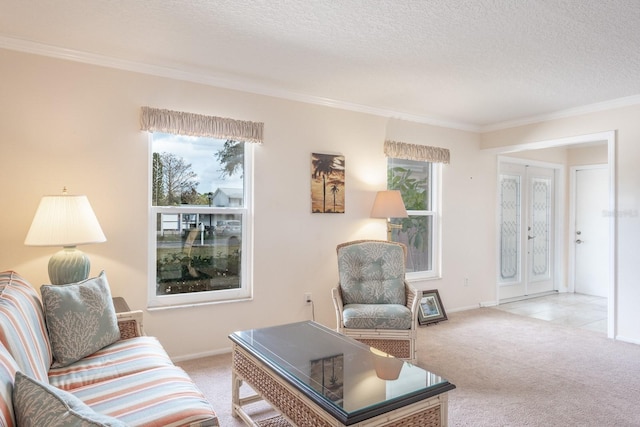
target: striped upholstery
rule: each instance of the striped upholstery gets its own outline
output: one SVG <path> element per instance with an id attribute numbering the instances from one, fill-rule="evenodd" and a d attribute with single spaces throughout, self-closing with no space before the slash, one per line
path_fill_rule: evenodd
<path id="1" fill-rule="evenodd" d="M 15 418 L 13 408 L 13 401 L 12 396 L 15 374 L 18 368 L 15 362 L 4 346 L 0 343 L 0 419 L 0 426 L 7 427 L 15 427 Z"/>
<path id="2" fill-rule="evenodd" d="M 13 392 L 14 410 L 16 422 L 20 427 L 128 427 L 125 423 L 112 417 L 97 413 L 70 393 L 64 391 L 45 383 L 33 379 L 18 371 L 16 373 Z"/>
<path id="3" fill-rule="evenodd" d="M 117 418 L 131 426 L 166 427 L 188 426 L 201 427 L 219 425 L 213 409 L 187 375 L 181 368 L 174 366 L 166 366 L 147 370 L 98 383 L 89 385 L 73 390 L 73 394 L 97 412 Z"/>
<path id="4" fill-rule="evenodd" d="M 67 391 L 83 386 L 157 367 L 174 365 L 159 342 L 155 337 L 144 336 L 119 341 L 104 348 L 95 353 L 68 366 L 60 368 L 52 368 L 49 372 L 49 380 L 50 384 Z"/>
<path id="5" fill-rule="evenodd" d="M 48 382 L 48 371 L 52 361 L 52 355 L 45 324 L 41 303 L 37 293 L 23 278 L 13 271 L 0 272 L 0 284 L 5 287 L 0 294 L 0 340 L 13 357 L 21 371 L 27 375 L 43 382 Z"/>
<path id="6" fill-rule="evenodd" d="M 131 426 L 186 426 L 201 427 L 218 426 L 218 420 L 214 410 L 187 374 L 180 368 L 175 366 L 158 340 L 154 337 L 140 336 L 117 341 L 80 360 L 65 367 L 50 369 L 53 360 L 41 303 L 37 293 L 28 283 L 14 271 L 0 272 L 0 382 L 0 427 L 16 427 L 12 393 L 17 369 L 34 379 L 71 393 L 97 412 L 117 418 Z"/>

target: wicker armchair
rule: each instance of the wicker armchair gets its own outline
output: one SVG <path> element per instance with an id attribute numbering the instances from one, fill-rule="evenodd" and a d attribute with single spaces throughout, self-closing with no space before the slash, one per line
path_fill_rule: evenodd
<path id="1" fill-rule="evenodd" d="M 368 345 L 400 358 L 415 362 L 416 358 L 417 314 L 418 304 L 417 291 L 405 281 L 405 263 L 407 252 L 406 246 L 397 242 L 373 240 L 358 240 L 337 245 L 339 285 L 331 290 L 336 312 L 337 331 Z"/>

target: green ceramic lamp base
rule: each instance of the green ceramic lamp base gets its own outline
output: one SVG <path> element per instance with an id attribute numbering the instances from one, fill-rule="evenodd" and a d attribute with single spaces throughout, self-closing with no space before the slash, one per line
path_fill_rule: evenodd
<path id="1" fill-rule="evenodd" d="M 90 271 L 90 261 L 88 256 L 74 246 L 72 247 L 65 247 L 50 258 L 48 266 L 49 277 L 52 284 L 59 285 L 78 282 L 87 279 Z"/>

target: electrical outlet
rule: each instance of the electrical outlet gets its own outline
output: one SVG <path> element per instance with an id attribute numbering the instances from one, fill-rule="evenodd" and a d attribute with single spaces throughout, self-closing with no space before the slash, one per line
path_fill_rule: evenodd
<path id="1" fill-rule="evenodd" d="M 306 304 L 310 304 L 312 301 L 312 294 L 310 292 L 306 292 L 304 295 L 304 300 Z"/>
<path id="2" fill-rule="evenodd" d="M 469 280 L 468 278 L 464 278 L 464 287 L 468 287 L 469 285 Z"/>

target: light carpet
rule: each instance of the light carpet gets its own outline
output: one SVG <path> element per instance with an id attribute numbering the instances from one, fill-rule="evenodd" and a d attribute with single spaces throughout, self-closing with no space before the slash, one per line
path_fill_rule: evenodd
<path id="1" fill-rule="evenodd" d="M 458 387 L 449 393 L 449 426 L 640 426 L 640 346 L 611 340 L 598 333 L 556 325 L 540 320 L 523 317 L 490 308 L 482 308 L 463 312 L 449 313 L 449 320 L 435 325 L 420 327 L 418 334 L 418 365 L 446 378 Z M 189 373 L 217 411 L 222 427 L 239 427 L 245 424 L 231 416 L 231 387 L 230 354 L 177 363 Z M 268 406 L 264 403 L 255 405 L 253 412 L 258 418 L 271 415 Z"/>

